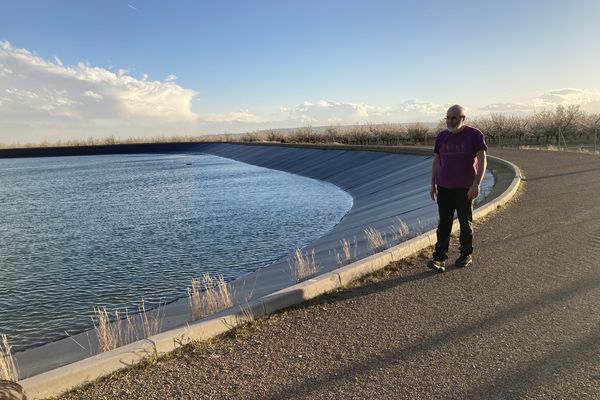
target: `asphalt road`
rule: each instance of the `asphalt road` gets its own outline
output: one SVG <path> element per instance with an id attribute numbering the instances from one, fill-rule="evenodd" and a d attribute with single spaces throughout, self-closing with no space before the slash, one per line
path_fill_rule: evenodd
<path id="1" fill-rule="evenodd" d="M 257 323 L 238 336 L 218 339 L 207 347 L 108 379 L 63 398 L 217 399 L 374 399 L 489 398 L 600 399 L 600 157 L 582 154 L 492 149 L 490 153 L 518 164 L 527 178 L 515 200 L 476 225 L 474 267 L 466 269 L 451 269 L 439 275 L 426 269 L 422 258 L 396 264 L 386 272 L 355 287 L 320 297 L 302 306 Z M 457 256 L 456 243 L 451 259 Z"/>

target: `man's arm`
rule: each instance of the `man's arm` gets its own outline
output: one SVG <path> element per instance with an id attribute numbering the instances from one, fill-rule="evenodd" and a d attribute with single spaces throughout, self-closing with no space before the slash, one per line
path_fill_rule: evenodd
<path id="1" fill-rule="evenodd" d="M 435 201 L 437 197 L 436 178 L 437 169 L 438 169 L 440 161 L 440 157 L 438 153 L 434 153 L 434 156 L 432 164 L 431 186 L 430 192 L 430 196 L 433 201 Z"/>
<path id="2" fill-rule="evenodd" d="M 476 177 L 473 183 L 468 192 L 468 196 L 469 200 L 475 199 L 479 194 L 481 182 L 484 176 L 487 165 L 486 150 L 480 150 L 476 155 L 478 162 L 478 169 Z"/>

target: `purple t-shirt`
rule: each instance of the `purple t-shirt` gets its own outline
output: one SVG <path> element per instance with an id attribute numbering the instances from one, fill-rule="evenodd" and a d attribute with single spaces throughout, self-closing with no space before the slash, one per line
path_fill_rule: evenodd
<path id="1" fill-rule="evenodd" d="M 458 133 L 454 134 L 447 130 L 440 132 L 435 140 L 434 152 L 440 155 L 440 164 L 437 170 L 436 177 L 436 185 L 446 188 L 469 188 L 473 183 L 477 174 L 478 162 L 476 157 L 476 153 L 482 150 L 488 150 L 484 137 L 481 131 L 475 128 L 465 125 L 463 129 Z"/>

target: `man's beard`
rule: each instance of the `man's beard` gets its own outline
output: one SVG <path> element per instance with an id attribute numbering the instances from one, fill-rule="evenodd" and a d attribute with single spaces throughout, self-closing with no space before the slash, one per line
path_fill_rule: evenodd
<path id="1" fill-rule="evenodd" d="M 456 133 L 460 131 L 464 125 L 465 124 L 461 121 L 459 122 L 458 123 L 456 127 L 454 127 L 448 126 L 447 129 L 452 133 Z"/>

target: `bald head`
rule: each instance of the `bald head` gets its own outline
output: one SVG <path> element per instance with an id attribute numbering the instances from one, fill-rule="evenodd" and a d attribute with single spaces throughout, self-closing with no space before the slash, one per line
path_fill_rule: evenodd
<path id="1" fill-rule="evenodd" d="M 465 108 L 457 104 L 452 106 L 447 110 L 446 121 L 447 127 L 449 131 L 453 133 L 457 133 L 461 131 L 464 126 L 465 114 Z"/>
<path id="2" fill-rule="evenodd" d="M 447 110 L 447 116 L 448 116 L 452 115 L 465 117 L 465 115 L 466 109 L 462 106 L 457 104 L 452 106 Z"/>

